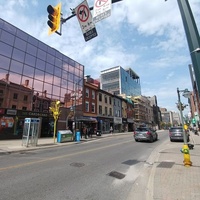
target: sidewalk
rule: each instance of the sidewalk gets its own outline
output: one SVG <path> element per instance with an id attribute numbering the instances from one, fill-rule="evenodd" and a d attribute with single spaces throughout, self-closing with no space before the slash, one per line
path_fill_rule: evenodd
<path id="1" fill-rule="evenodd" d="M 0 140 L 0 155 L 5 154 L 9 154 L 9 153 L 25 151 L 36 150 L 44 148 L 48 148 L 57 147 L 65 145 L 70 145 L 76 143 L 88 142 L 88 141 L 100 139 L 107 137 L 112 136 L 112 135 L 108 133 L 109 134 L 103 134 L 100 136 L 93 135 L 91 139 L 91 137 L 88 137 L 86 140 L 84 137 L 79 140 L 81 141 L 70 141 L 59 143 L 57 142 L 57 138 L 55 138 L 55 144 L 53 137 L 49 138 L 38 138 L 38 141 L 37 146 L 34 146 L 28 145 L 28 147 L 22 145 L 22 139 L 8 140 Z M 113 135 L 128 134 L 133 134 L 130 132 L 126 132 L 122 133 L 114 133 Z"/>
<path id="2" fill-rule="evenodd" d="M 128 196 L 127 200 L 184 200 L 200 200 L 200 136 L 195 135 L 191 131 L 190 136 L 190 142 L 188 143 L 194 144 L 194 149 L 190 151 L 190 159 L 192 162 L 192 166 L 187 167 L 183 165 L 184 155 L 180 151 L 183 147 L 183 142 L 171 142 L 168 140 L 154 150 L 151 155 L 146 162 L 145 168 L 135 182 L 133 187 Z"/>
<path id="3" fill-rule="evenodd" d="M 153 192 L 150 199 L 177 200 L 199 200 L 200 198 L 200 136 L 195 135 L 192 131 L 190 134 L 190 143 L 194 145 L 194 149 L 190 151 L 190 159 L 192 162 L 192 166 L 186 168 L 183 164 L 184 155 L 180 151 L 184 144 L 173 142 L 168 142 L 166 146 L 159 153 L 158 157 L 154 163 L 152 169 L 154 174 L 152 190 Z"/>

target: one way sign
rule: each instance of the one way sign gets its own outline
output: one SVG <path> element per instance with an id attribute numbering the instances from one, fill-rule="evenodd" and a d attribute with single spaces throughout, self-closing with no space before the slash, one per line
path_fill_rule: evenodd
<path id="1" fill-rule="evenodd" d="M 87 1 L 85 0 L 75 8 L 75 13 L 76 15 L 82 30 L 83 34 L 84 37 L 86 42 L 93 38 L 97 36 L 97 32 L 95 27 L 95 23 L 94 25 L 92 17 Z"/>

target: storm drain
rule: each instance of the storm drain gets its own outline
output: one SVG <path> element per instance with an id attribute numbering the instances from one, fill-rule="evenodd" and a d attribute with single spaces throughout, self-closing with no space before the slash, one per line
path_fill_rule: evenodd
<path id="1" fill-rule="evenodd" d="M 128 161 L 125 161 L 121 164 L 131 165 L 129 166 L 134 165 L 140 162 L 137 160 L 126 160 Z"/>
<path id="2" fill-rule="evenodd" d="M 72 163 L 71 162 L 70 166 L 78 167 L 82 167 L 86 165 L 83 163 L 74 163 L 76 162 Z"/>
<path id="3" fill-rule="evenodd" d="M 176 162 L 162 162 L 156 167 L 161 168 L 172 168 L 175 163 Z"/>
<path id="4" fill-rule="evenodd" d="M 122 179 L 126 176 L 125 175 L 121 173 L 116 171 L 113 171 L 107 174 L 110 176 L 118 179 Z"/>

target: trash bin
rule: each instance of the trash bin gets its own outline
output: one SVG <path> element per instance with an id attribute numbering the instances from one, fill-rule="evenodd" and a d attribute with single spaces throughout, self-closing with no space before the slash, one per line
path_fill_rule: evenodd
<path id="1" fill-rule="evenodd" d="M 75 137 L 75 141 L 80 141 L 80 133 L 81 132 L 77 131 Z"/>
<path id="2" fill-rule="evenodd" d="M 60 130 L 59 132 L 58 130 L 57 137 L 57 142 L 59 143 L 68 141 L 72 141 L 73 135 L 71 131 L 69 130 Z"/>

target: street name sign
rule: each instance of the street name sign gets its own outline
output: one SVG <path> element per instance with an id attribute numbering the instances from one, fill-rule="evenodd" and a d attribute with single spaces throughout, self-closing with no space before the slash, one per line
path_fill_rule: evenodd
<path id="1" fill-rule="evenodd" d="M 86 42 L 93 38 L 97 36 L 97 32 L 95 27 L 95 23 L 94 25 L 92 17 L 87 1 L 85 0 L 75 8 L 75 13 L 79 22 L 82 32 Z"/>
<path id="2" fill-rule="evenodd" d="M 112 4 L 111 0 L 95 0 L 93 10 L 93 22 L 96 23 L 110 16 L 111 14 L 111 4 Z"/>

